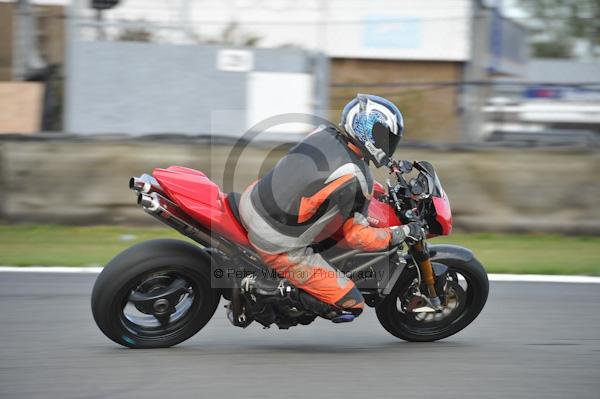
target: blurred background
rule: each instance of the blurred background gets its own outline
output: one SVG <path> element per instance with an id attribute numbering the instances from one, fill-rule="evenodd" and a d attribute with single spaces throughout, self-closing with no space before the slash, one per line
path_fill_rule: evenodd
<path id="1" fill-rule="evenodd" d="M 0 3 L 0 265 L 75 265 L 102 264 L 123 247 L 148 236 L 169 234 L 137 207 L 126 183 L 131 176 L 175 164 L 200 169 L 227 188 L 240 191 L 267 170 L 311 128 L 311 120 L 297 115 L 312 115 L 338 123 L 341 108 L 358 93 L 378 94 L 395 102 L 405 115 L 406 135 L 397 158 L 428 160 L 437 168 L 452 203 L 457 234 L 447 240 L 479 249 L 494 271 L 600 274 L 600 206 L 600 2 L 596 0 L 307 0 L 19 0 Z M 233 181 L 223 181 L 225 165 L 233 147 L 243 143 Z M 557 234 L 568 235 L 581 260 L 574 265 L 562 250 L 566 238 Z M 287 117 L 270 123 L 249 139 L 248 130 L 264 119 L 283 114 Z M 507 251 L 523 251 L 519 261 L 506 256 Z"/>
<path id="2" fill-rule="evenodd" d="M 0 398 L 35 398 L 296 397 L 358 398 L 399 396 L 459 398 L 599 398 L 600 388 L 599 285 L 564 282 L 597 282 L 600 271 L 600 0 L 0 0 L 0 324 Z M 396 158 L 432 162 L 452 203 L 454 233 L 429 241 L 470 247 L 490 274 L 490 298 L 478 320 L 458 335 L 437 343 L 408 344 L 398 341 L 379 326 L 374 311 L 368 309 L 355 323 L 341 326 L 321 320 L 310 326 L 286 331 L 232 328 L 221 305 L 212 321 L 196 336 L 174 349 L 128 351 L 106 340 L 92 319 L 89 299 L 98 268 L 132 244 L 159 237 L 186 239 L 142 211 L 128 187 L 129 178 L 176 164 L 202 170 L 226 190 L 240 191 L 270 168 L 292 145 L 325 120 L 338 124 L 342 107 L 359 93 L 379 94 L 395 102 L 404 114 L 406 130 Z M 490 273 L 555 274 L 551 276 L 494 275 Z M 376 170 L 379 181 L 388 177 L 384 170 Z M 27 266 L 70 266 L 49 269 Z"/>

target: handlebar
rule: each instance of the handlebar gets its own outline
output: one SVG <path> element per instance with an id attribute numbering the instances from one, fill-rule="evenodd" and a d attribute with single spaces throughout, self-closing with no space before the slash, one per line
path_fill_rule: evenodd
<path id="1" fill-rule="evenodd" d="M 394 174 L 397 180 L 397 185 L 392 186 L 389 180 L 387 181 L 389 201 L 394 207 L 400 216 L 404 223 L 413 222 L 419 223 L 423 229 L 427 231 L 428 227 L 426 222 L 418 210 L 420 202 L 414 197 L 411 186 L 404 178 L 403 175 L 410 172 L 414 169 L 421 171 L 423 169 L 418 162 L 412 162 L 404 160 L 398 161 L 391 159 L 388 165 L 390 172 Z"/>
<path id="2" fill-rule="evenodd" d="M 412 172 L 413 168 L 426 175 L 431 175 L 431 172 L 423 165 L 418 162 L 403 161 L 396 161 L 391 159 L 388 165 L 390 172 L 396 176 L 398 183 L 393 188 L 388 179 L 388 188 L 390 201 L 394 206 L 404 223 L 411 222 L 416 222 L 425 230 L 426 236 L 429 228 L 423 214 L 424 208 L 419 209 L 420 205 L 425 203 L 420 200 L 424 199 L 414 195 L 411 184 L 407 183 L 403 176 L 406 173 Z M 422 276 L 422 281 L 425 283 L 430 303 L 436 310 L 441 304 L 441 300 L 435 286 L 436 282 L 436 278 L 430 258 L 429 252 L 427 248 L 426 237 L 419 241 L 405 241 L 409 248 L 409 252 L 417 264 Z M 398 196 L 398 192 L 401 188 L 406 195 L 402 197 L 402 202 Z"/>
<path id="3" fill-rule="evenodd" d="M 398 161 L 391 159 L 389 160 L 388 166 L 392 172 L 396 173 L 400 173 L 402 174 L 410 172 L 413 168 L 415 163 L 409 161 L 403 160 Z"/>

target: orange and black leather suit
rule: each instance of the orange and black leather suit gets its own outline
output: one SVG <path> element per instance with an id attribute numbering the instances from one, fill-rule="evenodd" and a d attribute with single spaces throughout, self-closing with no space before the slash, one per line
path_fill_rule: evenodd
<path id="1" fill-rule="evenodd" d="M 247 189 L 242 196 L 240 207 L 241 218 L 248 231 L 250 241 L 266 264 L 297 287 L 326 303 L 341 309 L 359 311 L 364 307 L 364 300 L 352 281 L 335 269 L 320 255 L 314 252 L 310 245 L 327 238 L 341 228 L 347 246 L 365 251 L 375 251 L 388 248 L 395 232 L 387 228 L 370 227 L 365 216 L 373 189 L 373 180 L 367 163 L 333 126 L 320 128 L 290 150 L 268 174 Z"/>

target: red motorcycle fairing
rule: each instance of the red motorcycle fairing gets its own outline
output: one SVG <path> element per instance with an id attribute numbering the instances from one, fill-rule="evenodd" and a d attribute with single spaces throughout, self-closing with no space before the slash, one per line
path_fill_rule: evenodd
<path id="1" fill-rule="evenodd" d="M 379 201 L 376 199 L 386 194 L 383 187 L 379 182 L 374 182 L 374 196 L 369 205 L 367 218 L 371 226 L 380 228 L 383 227 L 389 227 L 403 225 L 398 217 L 394 209 L 389 203 Z M 441 196 L 431 195 L 432 202 L 435 209 L 435 220 L 439 226 L 429 225 L 432 229 L 427 237 L 432 237 L 440 235 L 449 235 L 452 230 L 452 217 L 450 204 L 446 194 L 440 185 L 438 189 Z"/>
<path id="2" fill-rule="evenodd" d="M 238 221 L 230 208 L 225 194 L 220 190 L 219 186 L 208 178 L 203 172 L 179 166 L 172 166 L 166 169 L 157 168 L 152 173 L 167 195 L 187 213 L 202 225 L 230 240 L 242 245 L 249 246 L 246 230 Z M 368 207 L 368 221 L 372 227 L 385 227 L 398 226 L 402 224 L 393 207 L 388 202 L 382 202 L 376 199 L 385 194 L 384 188 L 379 182 L 374 185 L 374 197 Z M 446 195 L 442 190 L 442 197 L 432 196 L 433 203 L 436 213 L 435 219 L 441 228 L 432 235 L 449 235 L 452 229 L 452 219 L 449 201 Z"/>
<path id="3" fill-rule="evenodd" d="M 236 243 L 246 246 L 250 245 L 248 240 L 246 231 L 236 218 L 230 208 L 225 194 L 220 190 L 218 185 L 212 181 L 202 172 L 184 167 L 172 166 L 166 169 L 157 168 L 153 170 L 153 175 L 169 197 L 173 201 L 184 211 L 199 223 L 207 228 Z"/>
<path id="4" fill-rule="evenodd" d="M 441 235 L 449 235 L 452 230 L 452 218 L 450 204 L 448 198 L 444 192 L 442 197 L 432 197 L 433 203 L 435 210 L 436 214 L 435 219 L 438 223 L 441 228 Z"/>
<path id="5" fill-rule="evenodd" d="M 367 220 L 371 226 L 379 228 L 385 227 L 398 226 L 402 224 L 395 211 L 393 207 L 389 203 L 385 203 L 380 201 L 376 199 L 372 199 L 369 204 Z"/>

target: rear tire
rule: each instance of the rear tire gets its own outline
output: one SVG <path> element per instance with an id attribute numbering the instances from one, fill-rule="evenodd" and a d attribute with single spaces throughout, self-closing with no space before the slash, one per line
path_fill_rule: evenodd
<path id="1" fill-rule="evenodd" d="M 213 315 L 218 305 L 220 297 L 220 290 L 212 289 L 210 283 L 210 256 L 197 246 L 178 240 L 161 239 L 143 242 L 124 251 L 115 257 L 101 272 L 94 285 L 91 300 L 92 311 L 96 324 L 105 335 L 116 343 L 132 348 L 161 348 L 173 346 L 186 340 L 203 328 Z M 181 309 L 167 316 L 162 322 L 146 310 L 130 302 L 131 294 L 142 291 L 159 292 L 175 280 L 185 283 L 187 291 L 180 296 L 177 306 Z M 139 313 L 134 317 L 126 312 Z"/>
<path id="2" fill-rule="evenodd" d="M 407 270 L 407 274 L 395 287 L 385 300 L 376 307 L 376 314 L 381 324 L 389 333 L 403 340 L 414 342 L 429 342 L 443 339 L 455 334 L 465 328 L 479 315 L 487 300 L 489 289 L 489 284 L 487 274 L 480 262 L 473 258 L 467 262 L 454 262 L 435 261 L 448 266 L 448 272 L 462 275 L 467 287 L 463 294 L 457 296 L 461 302 L 456 310 L 457 314 L 450 313 L 451 319 L 446 321 L 429 323 L 425 320 L 419 320 L 411 314 L 399 311 L 399 301 L 409 288 L 416 276 L 415 269 Z"/>

